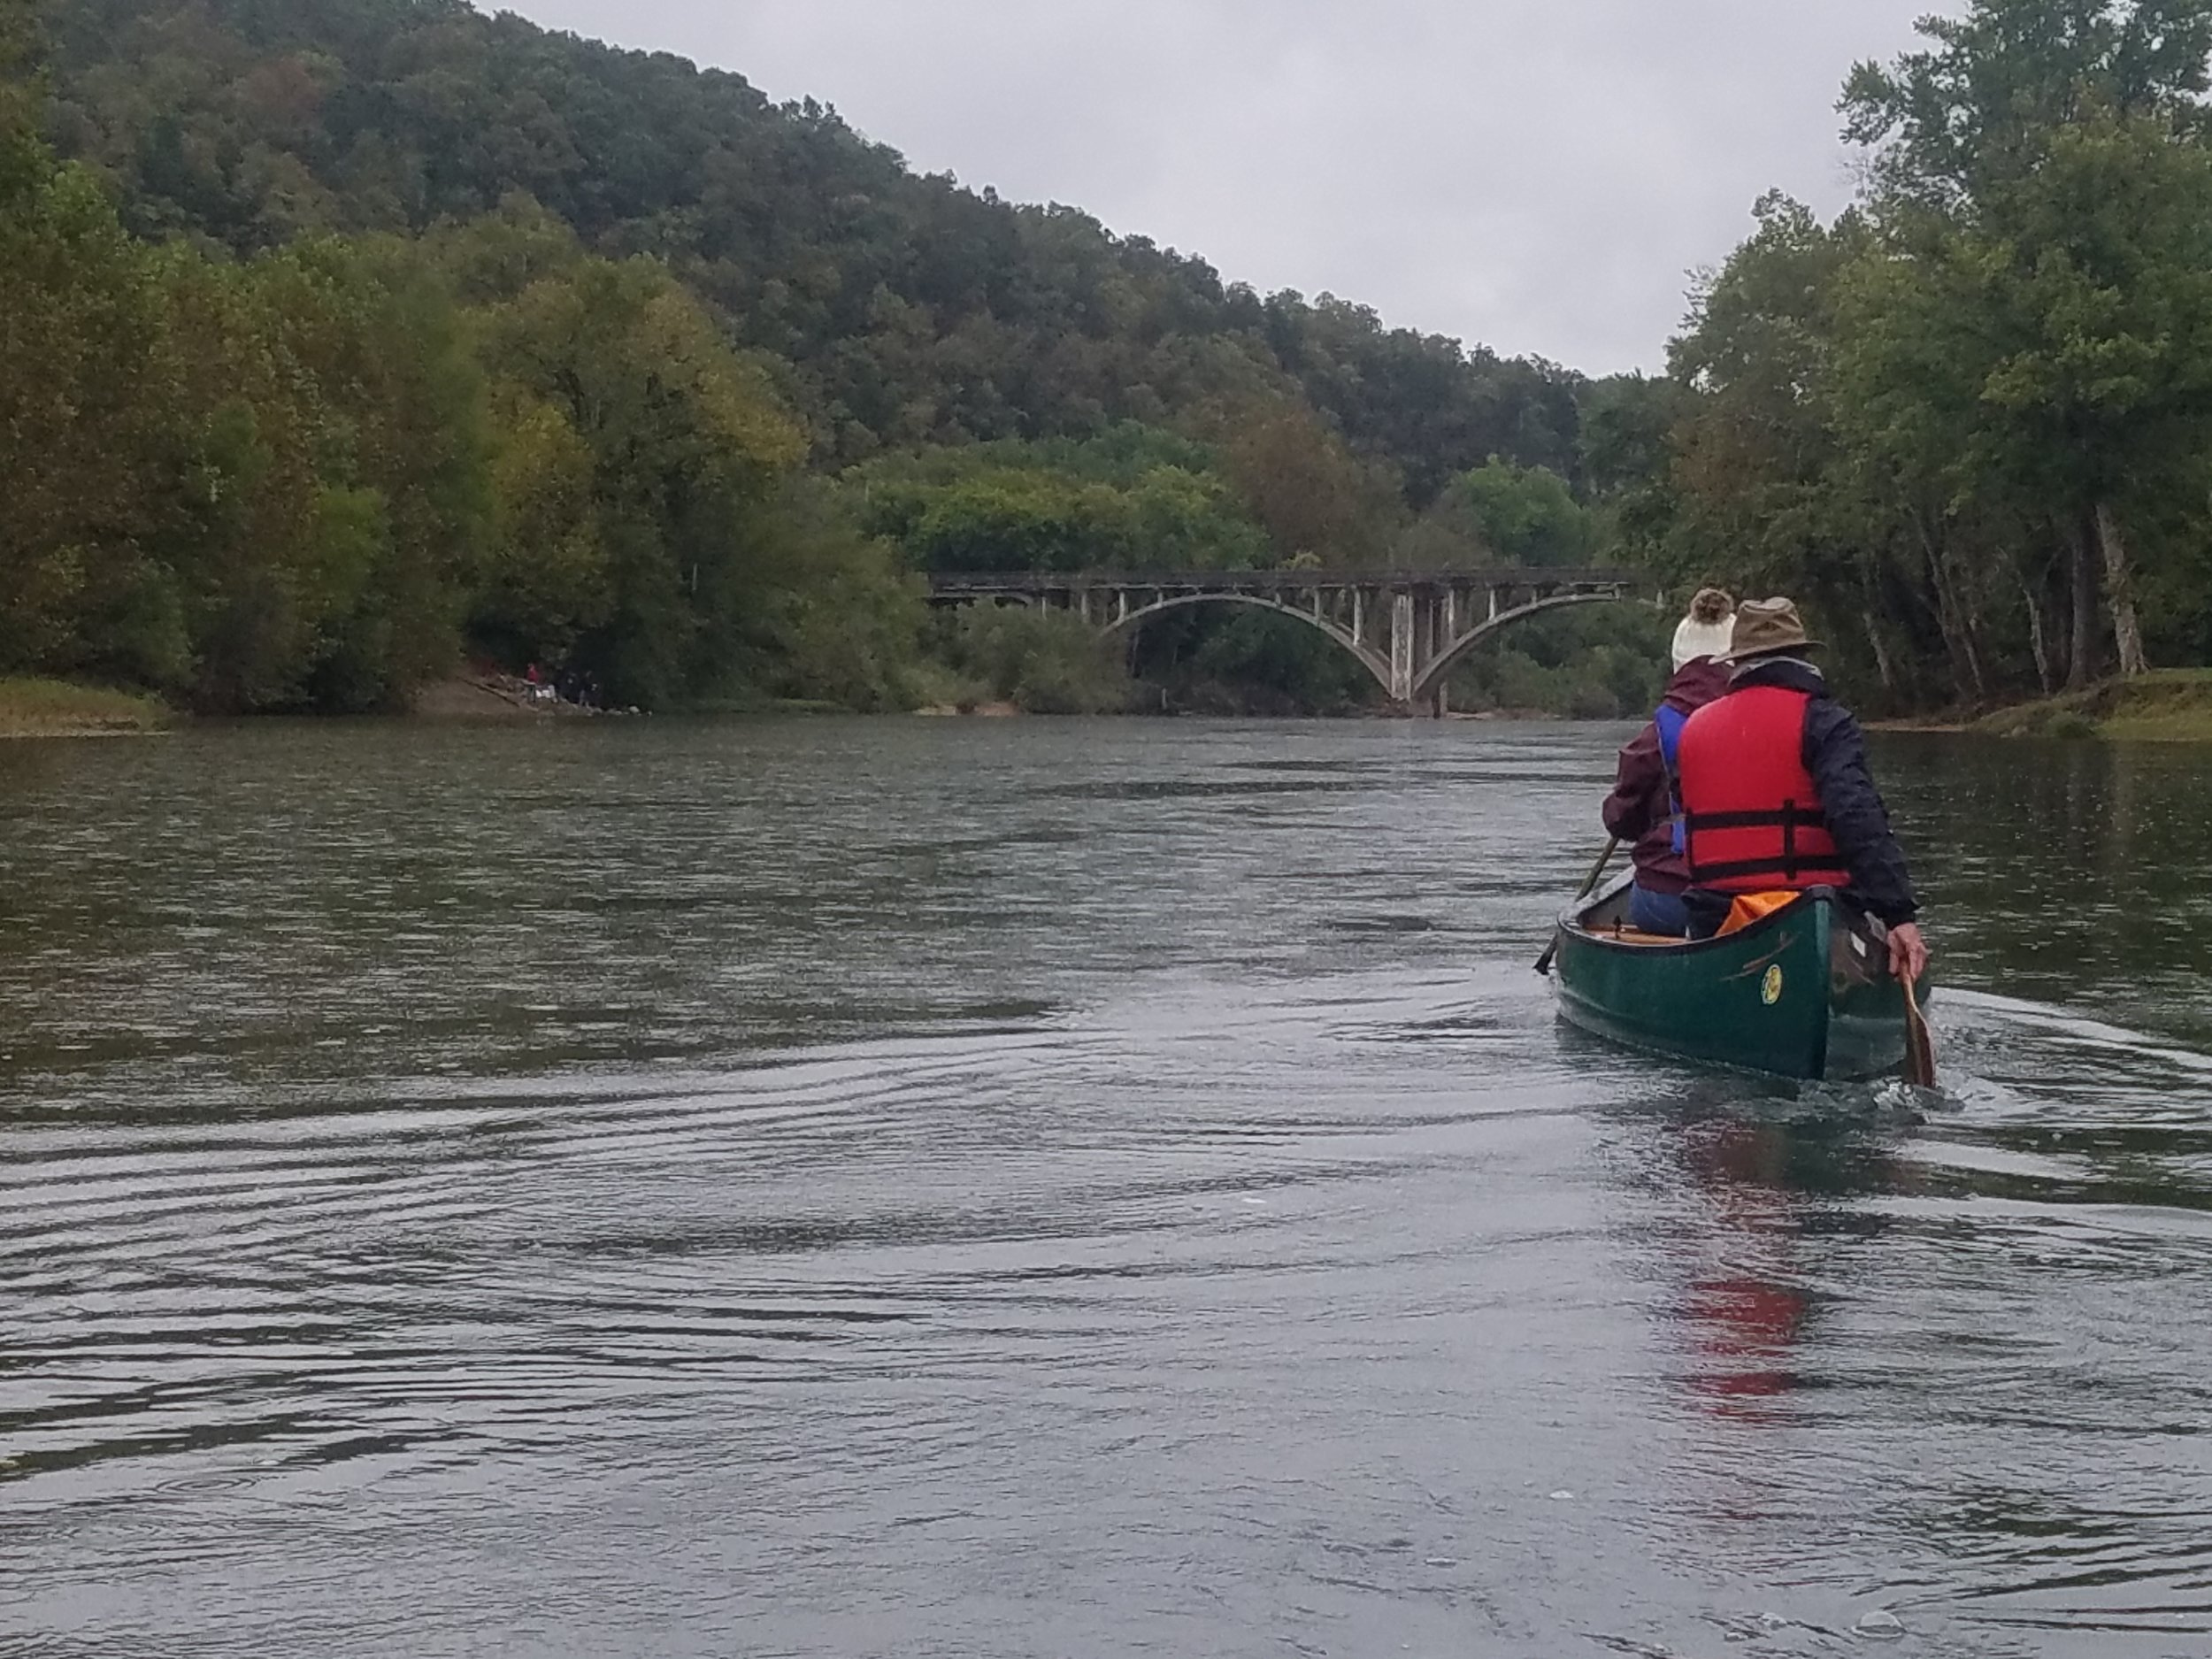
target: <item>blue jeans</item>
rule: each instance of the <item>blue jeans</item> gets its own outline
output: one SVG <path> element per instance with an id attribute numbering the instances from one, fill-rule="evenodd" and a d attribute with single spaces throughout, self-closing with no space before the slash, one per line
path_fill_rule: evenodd
<path id="1" fill-rule="evenodd" d="M 1628 917 L 1631 926 L 1645 933 L 1679 938 L 1687 935 L 1690 917 L 1682 895 L 1655 892 L 1639 884 L 1632 889 Z"/>

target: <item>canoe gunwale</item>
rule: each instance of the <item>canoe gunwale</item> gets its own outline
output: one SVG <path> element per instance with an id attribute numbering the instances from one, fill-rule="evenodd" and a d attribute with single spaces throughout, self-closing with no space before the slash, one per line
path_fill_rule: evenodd
<path id="1" fill-rule="evenodd" d="M 1732 950 L 1768 932 L 1776 931 L 1816 905 L 1829 904 L 1856 930 L 1878 938 L 1865 924 L 1872 919 L 1849 901 L 1840 888 L 1819 886 L 1803 890 L 1794 899 L 1736 932 L 1704 939 L 1654 942 L 1645 940 L 1632 942 L 1612 937 L 1606 932 L 1586 925 L 1586 918 L 1621 897 L 1634 883 L 1633 874 L 1624 874 L 1595 895 L 1572 902 L 1561 912 L 1556 924 L 1560 931 L 1576 941 L 1644 957 L 1678 957 Z"/>

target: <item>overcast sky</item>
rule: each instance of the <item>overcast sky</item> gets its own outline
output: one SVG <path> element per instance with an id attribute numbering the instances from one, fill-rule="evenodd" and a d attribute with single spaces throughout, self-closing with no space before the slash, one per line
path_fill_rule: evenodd
<path id="1" fill-rule="evenodd" d="M 1853 174 L 1833 104 L 1854 60 L 1891 58 L 1914 44 L 1912 21 L 1937 0 L 507 0 L 508 7 L 546 25 L 734 70 L 779 100 L 813 95 L 923 172 L 945 172 L 1018 201 L 1071 203 L 1119 230 L 1205 257 L 1230 280 L 1371 303 L 1389 321 L 1600 373 L 1662 366 L 1692 268 L 1719 262 L 1747 232 L 1755 198 L 1778 186 L 1829 212 L 1849 198 Z"/>

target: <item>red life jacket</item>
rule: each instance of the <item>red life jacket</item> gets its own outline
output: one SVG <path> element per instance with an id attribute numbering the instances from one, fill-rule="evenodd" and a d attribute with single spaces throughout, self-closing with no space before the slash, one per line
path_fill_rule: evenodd
<path id="1" fill-rule="evenodd" d="M 1684 808 L 1689 879 L 1694 887 L 1739 893 L 1848 885 L 1850 876 L 1827 826 L 1818 788 L 1803 761 L 1804 724 L 1810 695 L 1782 687 L 1755 686 L 1735 690 L 1697 710 L 1683 732 L 1678 750 L 1680 798 Z"/>

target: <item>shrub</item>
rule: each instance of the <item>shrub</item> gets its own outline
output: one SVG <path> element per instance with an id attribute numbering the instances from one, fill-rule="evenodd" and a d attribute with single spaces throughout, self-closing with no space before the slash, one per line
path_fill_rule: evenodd
<path id="1" fill-rule="evenodd" d="M 1119 641 L 1100 635 L 1080 619 L 1066 613 L 1015 606 L 979 605 L 956 611 L 939 621 L 937 644 L 947 667 L 957 677 L 998 700 L 1012 702 L 1029 712 L 1056 714 L 1118 713 L 1127 709 L 1133 686 L 1121 663 Z"/>

